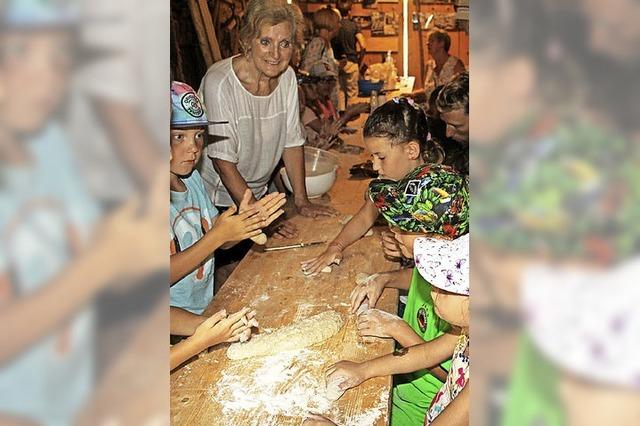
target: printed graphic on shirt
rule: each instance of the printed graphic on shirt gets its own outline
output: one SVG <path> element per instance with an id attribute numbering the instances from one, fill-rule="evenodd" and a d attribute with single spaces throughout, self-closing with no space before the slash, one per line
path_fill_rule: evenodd
<path id="1" fill-rule="evenodd" d="M 426 332 L 428 316 L 428 312 L 423 305 L 422 307 L 420 307 L 416 315 L 419 328 L 422 333 Z"/>
<path id="2" fill-rule="evenodd" d="M 194 244 L 211 229 L 210 218 L 202 216 L 201 209 L 195 206 L 189 206 L 179 211 L 172 224 L 173 237 L 170 244 L 171 255 L 178 253 Z M 197 282 L 202 280 L 209 274 L 205 274 L 212 266 L 213 259 L 210 257 L 197 268 L 193 277 Z M 196 228 L 198 223 L 200 229 Z"/>

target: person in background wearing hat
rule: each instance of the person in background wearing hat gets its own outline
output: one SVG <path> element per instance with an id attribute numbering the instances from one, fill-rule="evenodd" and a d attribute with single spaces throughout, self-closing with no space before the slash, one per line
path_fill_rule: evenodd
<path id="1" fill-rule="evenodd" d="M 239 241 L 259 235 L 262 229 L 282 214 L 285 201 L 284 194 L 272 193 L 250 206 L 251 191 L 247 189 L 240 204 L 241 213 L 236 215 L 237 208 L 233 205 L 219 216 L 206 191 L 199 173 L 195 168 L 200 159 L 204 144 L 206 125 L 223 124 L 209 122 L 199 98 L 192 88 L 184 83 L 172 82 L 171 87 L 170 176 L 170 258 L 171 306 L 181 308 L 196 314 L 201 314 L 212 300 L 214 292 L 214 251 L 221 247 L 230 247 Z"/>
<path id="2" fill-rule="evenodd" d="M 228 208 L 233 204 L 239 205 L 248 187 L 251 191 L 251 202 L 260 199 L 268 191 L 273 172 L 282 158 L 292 184 L 296 209 L 299 214 L 310 217 L 335 215 L 335 211 L 330 207 L 310 203 L 306 192 L 303 144 L 304 140 L 300 126 L 295 72 L 289 65 L 293 52 L 297 48 L 303 23 L 302 14 L 296 5 L 287 4 L 285 0 L 251 0 L 247 5 L 244 23 L 240 31 L 243 54 L 217 62 L 211 66 L 202 80 L 199 90 L 210 120 L 230 121 L 227 126 L 209 126 L 209 134 L 217 139 L 206 147 L 207 158 L 201 163 L 200 168 L 206 189 L 216 207 Z M 284 221 L 277 230 L 281 236 L 289 238 L 298 234 L 295 226 Z"/>

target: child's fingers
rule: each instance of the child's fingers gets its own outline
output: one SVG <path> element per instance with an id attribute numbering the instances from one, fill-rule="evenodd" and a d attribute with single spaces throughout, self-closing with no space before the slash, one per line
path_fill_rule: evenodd
<path id="1" fill-rule="evenodd" d="M 327 379 L 328 382 L 330 378 L 336 371 L 336 364 L 334 364 L 327 368 L 326 372 L 325 370 L 325 375 Z"/>
<path id="2" fill-rule="evenodd" d="M 273 222 L 274 221 L 283 214 L 285 213 L 284 209 L 280 209 L 275 212 L 270 214 L 266 220 L 265 221 L 267 225 Z"/>
<path id="3" fill-rule="evenodd" d="M 237 208 L 233 203 L 227 210 L 220 215 L 220 217 L 228 218 L 229 217 L 235 214 L 237 210 Z"/>
<path id="4" fill-rule="evenodd" d="M 246 232 L 242 237 L 242 239 L 249 239 L 257 236 L 261 234 L 263 229 L 259 228 L 258 229 L 254 229 L 256 230 Z"/>
<path id="5" fill-rule="evenodd" d="M 238 321 L 241 321 L 241 318 L 245 316 L 250 310 L 250 308 L 246 307 L 245 307 L 240 310 L 234 313 L 229 315 L 227 318 L 229 321 L 234 323 Z"/>
<path id="6" fill-rule="evenodd" d="M 256 216 L 257 217 L 259 213 L 259 210 L 252 206 L 249 209 L 238 215 L 241 220 L 245 220 L 252 217 Z"/>
<path id="7" fill-rule="evenodd" d="M 238 336 L 243 333 L 247 330 L 250 329 L 250 326 L 244 324 L 240 321 L 232 325 L 231 330 L 232 336 L 234 336 L 238 335 Z"/>
<path id="8" fill-rule="evenodd" d="M 211 328 L 212 327 L 227 316 L 226 310 L 222 309 L 212 315 L 204 321 L 203 321 L 202 325 L 207 328 Z"/>

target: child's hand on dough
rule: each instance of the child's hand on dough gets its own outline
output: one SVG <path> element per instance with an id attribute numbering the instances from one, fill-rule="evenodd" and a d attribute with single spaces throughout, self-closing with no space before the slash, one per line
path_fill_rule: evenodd
<path id="1" fill-rule="evenodd" d="M 330 383 L 334 381 L 338 381 L 338 388 L 343 391 L 357 386 L 369 378 L 366 373 L 366 363 L 360 363 L 349 361 L 341 361 L 332 365 L 326 371 L 326 382 Z"/>
<path id="2" fill-rule="evenodd" d="M 304 274 L 313 276 L 316 275 L 322 271 L 322 269 L 332 264 L 339 264 L 342 259 L 342 251 L 337 245 L 329 245 L 323 253 L 318 256 L 305 261 L 301 262 L 301 268 Z"/>
<path id="3" fill-rule="evenodd" d="M 352 291 L 350 296 L 351 304 L 351 313 L 355 313 L 363 302 L 368 299 L 369 308 L 374 308 L 382 293 L 390 277 L 381 274 L 370 278 L 362 285 L 357 285 Z"/>
<path id="4" fill-rule="evenodd" d="M 203 350 L 209 347 L 225 342 L 233 342 L 239 340 L 241 335 L 247 330 L 251 328 L 251 323 L 247 323 L 246 318 L 249 313 L 249 308 L 245 308 L 228 316 L 224 309 L 214 314 L 201 323 L 196 329 L 191 339 Z"/>
<path id="5" fill-rule="evenodd" d="M 400 317 L 378 309 L 369 309 L 358 316 L 357 321 L 357 327 L 361 336 L 370 336 L 384 338 L 394 338 L 397 334 L 397 330 L 404 322 Z"/>

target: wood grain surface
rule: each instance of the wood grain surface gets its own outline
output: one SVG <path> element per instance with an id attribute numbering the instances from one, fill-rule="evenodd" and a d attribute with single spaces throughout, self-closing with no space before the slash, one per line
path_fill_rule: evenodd
<path id="1" fill-rule="evenodd" d="M 372 273 L 397 269 L 397 264 L 385 260 L 380 245 L 379 229 L 375 229 L 374 236 L 363 238 L 345 250 L 341 264 L 333 267 L 332 273 L 323 273 L 315 277 L 304 277 L 299 263 L 324 251 L 324 245 L 265 253 L 255 245 L 235 270 L 213 300 L 205 313 L 210 314 L 224 308 L 230 313 L 249 305 L 256 310 L 261 332 L 272 330 L 329 309 L 334 309 L 343 316 L 345 324 L 336 335 L 322 343 L 303 350 L 266 357 L 234 361 L 226 358 L 227 345 L 222 345 L 191 360 L 171 374 L 171 422 L 176 425 L 300 425 L 308 411 L 324 414 L 339 425 L 383 425 L 388 423 L 391 385 L 390 377 L 375 378 L 349 391 L 337 402 L 328 401 L 324 394 L 324 370 L 333 363 L 345 359 L 361 361 L 389 353 L 393 350 L 393 342 L 387 338 L 365 343 L 356 331 L 355 316 L 349 314 L 349 295 L 355 284 L 355 277 L 359 272 Z M 367 159 L 366 153 L 358 154 L 339 154 L 340 166 L 336 183 L 328 194 L 314 202 L 332 206 L 342 213 L 339 217 L 315 219 L 289 215 L 290 220 L 299 228 L 300 238 L 292 240 L 269 240 L 266 246 L 325 240 L 330 241 L 341 229 L 343 216 L 355 214 L 362 204 L 368 180 L 349 180 L 349 166 Z M 386 289 L 378 305 L 380 309 L 397 313 L 397 290 Z M 344 138 L 346 143 L 362 146 L 361 133 Z M 361 127 L 364 116 L 354 126 Z"/>

